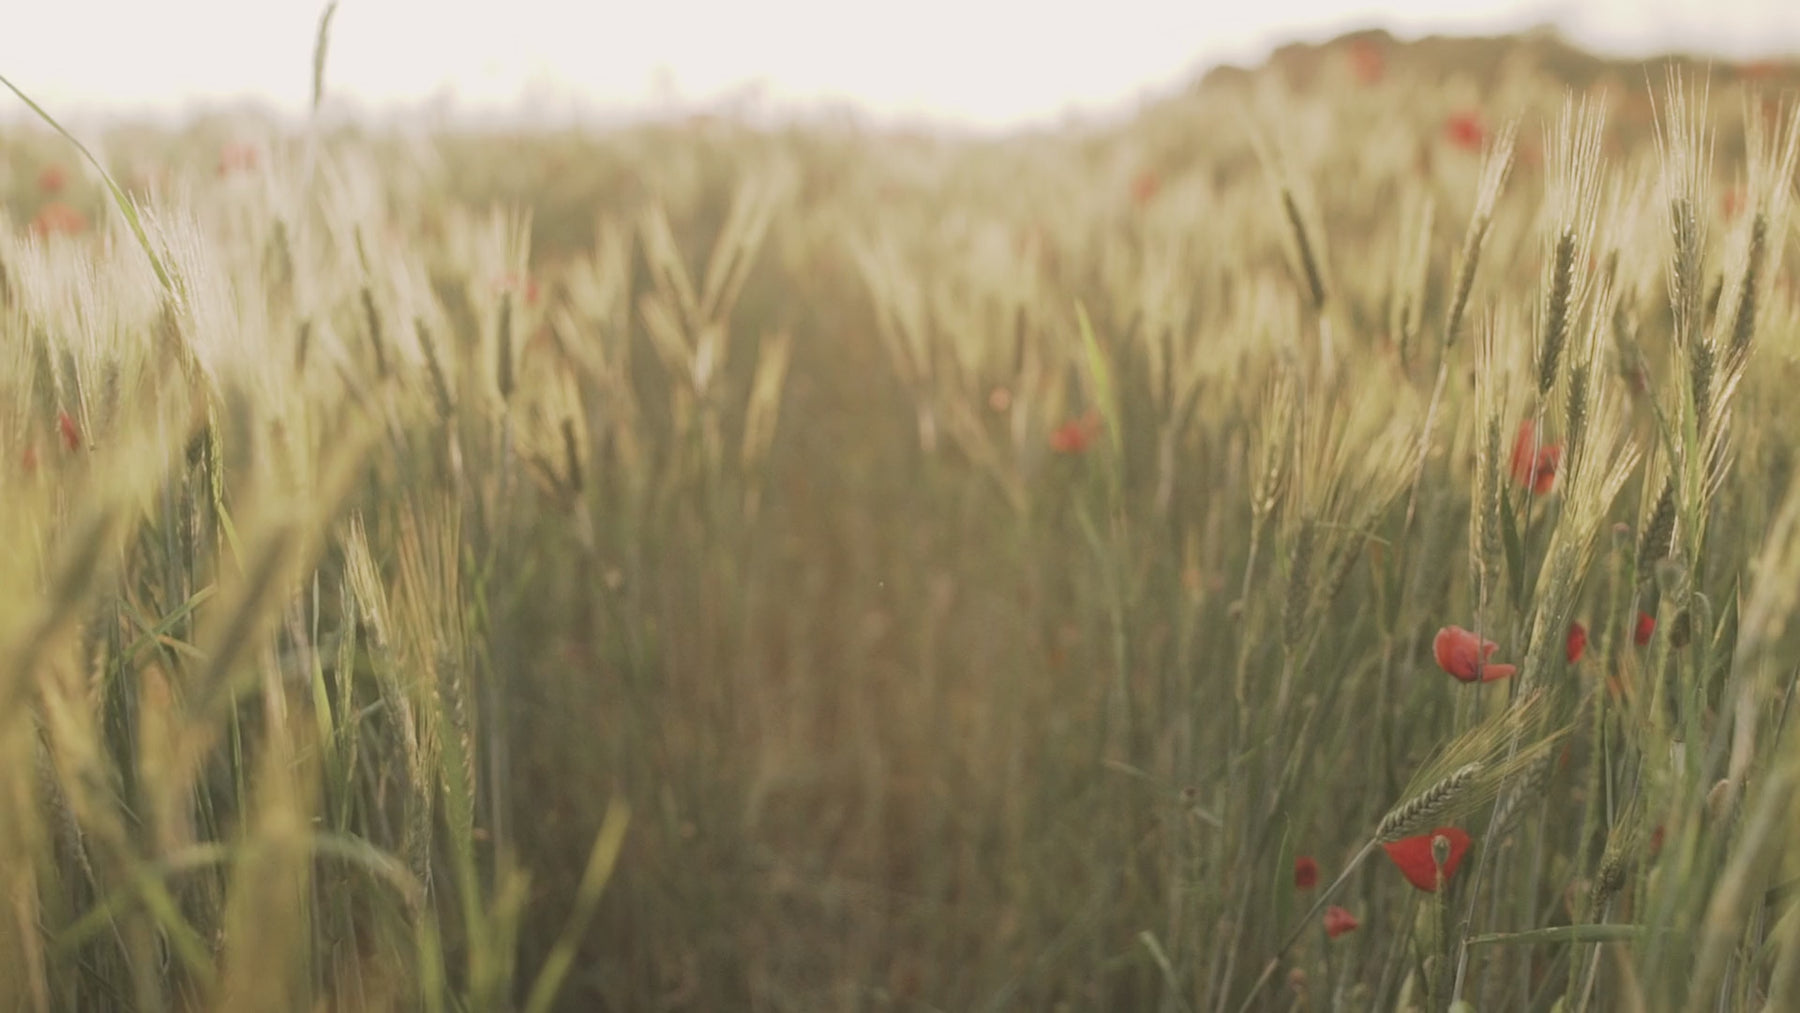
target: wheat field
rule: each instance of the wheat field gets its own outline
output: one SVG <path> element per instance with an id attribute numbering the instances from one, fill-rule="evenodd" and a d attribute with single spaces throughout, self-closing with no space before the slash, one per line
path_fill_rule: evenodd
<path id="1" fill-rule="evenodd" d="M 1779 1011 L 1800 1008 L 1800 740 L 1786 737 L 1800 662 L 1799 306 L 1791 257 L 1800 115 L 1780 69 L 1640 63 L 1575 76 L 1524 39 L 1492 43 L 1479 61 L 1365 34 L 1208 79 L 1124 122 L 979 140 L 827 123 L 756 129 L 723 117 L 589 132 L 411 131 L 218 116 L 183 129 L 6 127 L 0 158 L 0 1010 L 1058 1010 Z"/>

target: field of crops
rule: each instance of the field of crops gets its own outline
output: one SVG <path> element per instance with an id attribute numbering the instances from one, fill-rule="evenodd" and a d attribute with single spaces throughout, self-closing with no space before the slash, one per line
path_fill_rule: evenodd
<path id="1" fill-rule="evenodd" d="M 1479 58 L 1363 35 L 1210 78 L 1125 123 L 979 140 L 821 124 L 756 130 L 717 117 L 598 133 L 393 132 L 215 117 L 181 131 L 75 130 L 94 158 L 41 122 L 0 133 L 0 955 L 0 1010 L 1675 1010 L 1800 1009 L 1800 739 L 1787 728 L 1800 662 L 1800 293 L 1791 256 L 1800 107 L 1783 98 L 1781 68 L 1632 65 L 1573 74 L 1530 41 L 1483 43 Z"/>

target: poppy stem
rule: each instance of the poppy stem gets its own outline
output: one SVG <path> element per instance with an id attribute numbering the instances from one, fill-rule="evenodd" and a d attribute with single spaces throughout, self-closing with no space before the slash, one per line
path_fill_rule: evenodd
<path id="1" fill-rule="evenodd" d="M 1257 995 L 1273 976 L 1283 957 L 1305 932 L 1306 928 L 1315 921 L 1337 891 L 1376 848 L 1378 842 L 1372 838 L 1347 864 L 1333 882 L 1322 891 L 1314 905 L 1298 922 L 1272 957 L 1238 1008 L 1238 1013 L 1246 1013 Z"/>
<path id="2" fill-rule="evenodd" d="M 1431 899 L 1433 930 L 1427 988 L 1429 996 L 1429 1008 L 1435 1010 L 1444 1008 L 1443 993 L 1451 947 L 1449 936 L 1448 902 L 1443 860 L 1437 849 L 1437 842 L 1445 839 L 1437 836 L 1433 841 L 1434 891 Z M 1460 988 L 1461 980 L 1459 972 L 1457 984 Z"/>

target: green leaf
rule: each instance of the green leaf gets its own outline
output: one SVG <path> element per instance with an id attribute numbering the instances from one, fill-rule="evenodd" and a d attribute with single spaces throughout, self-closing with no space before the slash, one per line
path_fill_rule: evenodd
<path id="1" fill-rule="evenodd" d="M 1467 945 L 1534 945 L 1552 943 L 1592 943 L 1637 941 L 1647 933 L 1643 926 L 1631 924 L 1579 924 L 1581 925 L 1558 926 L 1511 933 L 1496 933 L 1470 937 Z"/>
<path id="2" fill-rule="evenodd" d="M 1509 596 L 1514 609 L 1523 609 L 1525 602 L 1525 570 L 1523 545 L 1515 514 L 1507 497 L 1502 496 L 1499 512 L 1503 545 L 1507 563 Z"/>
<path id="3" fill-rule="evenodd" d="M 1101 411 L 1108 438 L 1117 460 L 1123 451 L 1121 425 L 1116 388 L 1111 365 L 1093 330 L 1090 319 L 1084 305 L 1077 301 L 1076 310 L 1087 368 L 1094 386 L 1094 395 Z"/>
<path id="4" fill-rule="evenodd" d="M 1724 614 L 1715 625 L 1710 651 L 1710 661 L 1706 669 L 1706 697 L 1716 705 L 1723 693 L 1732 669 L 1739 632 L 1739 601 L 1741 593 L 1741 578 L 1725 598 Z M 1701 638 L 1696 637 L 1697 644 Z"/>
<path id="5" fill-rule="evenodd" d="M 173 896 L 169 893 L 165 880 L 178 874 L 227 864 L 233 856 L 232 850 L 215 842 L 191 846 L 156 863 L 132 863 L 128 881 L 89 910 L 50 942 L 57 954 L 74 954 L 81 946 L 115 925 L 128 912 L 141 908 L 149 914 L 179 960 L 199 981 L 210 982 L 214 971 L 210 957 L 210 949 L 200 933 L 186 920 Z"/>
<path id="6" fill-rule="evenodd" d="M 1174 1000 L 1177 1008 L 1186 1011 L 1188 1007 L 1181 995 L 1181 985 L 1169 958 L 1151 931 L 1143 930 L 1138 935 L 1139 940 L 1148 952 L 1162 974 L 1168 991 L 1168 996 Z"/>
<path id="7" fill-rule="evenodd" d="M 217 592 L 217 584 L 210 584 L 199 589 L 185 602 L 153 624 L 137 608 L 130 609 L 133 621 L 139 626 L 141 633 L 125 652 L 126 657 L 135 657 L 137 653 L 156 643 L 172 646 L 169 642 L 171 631 L 203 603 Z"/>
<path id="8" fill-rule="evenodd" d="M 582 935 L 615 868 L 622 849 L 630 817 L 629 805 L 616 797 L 610 804 L 595 842 L 577 892 L 574 908 L 536 980 L 524 1005 L 525 1013 L 545 1013 L 551 1008 L 574 959 Z"/>

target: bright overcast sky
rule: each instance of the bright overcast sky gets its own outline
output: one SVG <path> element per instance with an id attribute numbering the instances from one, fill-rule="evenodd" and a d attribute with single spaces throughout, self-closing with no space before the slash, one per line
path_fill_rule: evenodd
<path id="1" fill-rule="evenodd" d="M 529 93 L 537 110 L 554 112 L 576 94 L 602 115 L 634 114 L 668 101 L 703 102 L 758 82 L 776 104 L 848 100 L 881 117 L 933 118 L 986 128 L 1049 120 L 1072 108 L 1100 111 L 1179 83 L 1210 63 L 1258 61 L 1274 43 L 1296 39 L 1321 40 L 1353 27 L 1383 26 L 1401 35 L 1498 32 L 1553 21 L 1586 46 L 1629 55 L 1689 47 L 1724 56 L 1765 56 L 1800 51 L 1800 0 L 1178 0 L 1113 0 L 1080 4 L 1053 0 L 502 0 L 342 0 L 332 31 L 327 89 L 373 107 L 451 98 L 463 109 L 514 107 Z M 0 73 L 53 109 L 67 112 L 177 110 L 192 102 L 254 97 L 290 110 L 300 110 L 310 91 L 311 49 L 323 0 L 12 0 L 0 20 Z M 15 99 L 0 92 L 0 117 L 18 111 Z"/>

